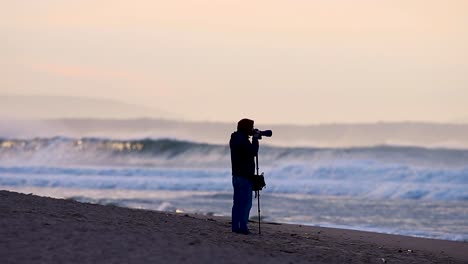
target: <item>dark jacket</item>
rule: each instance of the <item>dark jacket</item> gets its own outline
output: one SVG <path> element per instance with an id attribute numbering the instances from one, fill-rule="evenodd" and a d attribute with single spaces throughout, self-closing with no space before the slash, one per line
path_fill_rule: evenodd
<path id="1" fill-rule="evenodd" d="M 258 139 L 254 138 L 252 140 L 252 144 L 249 140 L 248 135 L 241 131 L 237 131 L 231 134 L 230 144 L 231 156 L 232 172 L 232 176 L 235 176 L 248 178 L 252 177 L 255 173 L 255 157 L 258 153 L 259 145 Z"/>

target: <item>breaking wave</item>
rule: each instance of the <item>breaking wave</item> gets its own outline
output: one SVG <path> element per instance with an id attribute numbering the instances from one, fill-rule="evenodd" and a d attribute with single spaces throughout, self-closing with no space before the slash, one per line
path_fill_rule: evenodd
<path id="1" fill-rule="evenodd" d="M 229 149 L 228 145 L 219 145 L 167 139 L 120 140 L 96 138 L 83 138 L 77 139 L 58 137 L 52 138 L 39 138 L 26 140 L 20 139 L 0 139 L 0 156 L 2 163 L 18 161 L 29 164 L 46 161 L 50 164 L 113 165 L 117 163 L 121 165 L 154 165 L 201 166 L 214 165 L 218 167 L 224 167 L 230 162 Z M 260 157 L 262 164 L 267 165 L 276 164 L 280 162 L 286 162 L 307 161 L 311 163 L 316 162 L 334 162 L 338 160 L 376 160 L 388 163 L 409 164 L 414 165 L 447 167 L 468 166 L 468 150 L 437 148 L 387 146 L 338 148 L 293 148 L 261 146 Z M 138 158 L 143 162 L 138 164 Z"/>
<path id="2" fill-rule="evenodd" d="M 25 140 L 4 139 L 0 141 L 0 185 L 9 186 L 59 187 L 68 188 L 97 189 L 219 191 L 231 191 L 229 146 L 207 144 L 169 139 L 118 140 L 91 138 L 76 139 L 57 137 Z M 267 187 L 266 192 L 320 195 L 327 196 L 344 196 L 383 199 L 397 199 L 451 201 L 468 201 L 468 150 L 437 149 L 385 146 L 335 149 L 325 148 L 286 148 L 261 146 L 260 155 L 260 168 L 266 173 Z"/>

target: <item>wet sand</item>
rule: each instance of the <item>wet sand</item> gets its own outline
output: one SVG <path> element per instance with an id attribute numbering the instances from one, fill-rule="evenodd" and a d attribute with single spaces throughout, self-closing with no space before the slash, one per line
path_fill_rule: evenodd
<path id="1" fill-rule="evenodd" d="M 258 263 L 468 263 L 468 243 L 420 238 L 338 229 L 271 223 L 262 223 L 262 235 L 257 235 L 258 223 L 251 223 L 252 234 L 246 235 L 234 234 L 230 232 L 230 219 L 222 217 L 168 213 L 80 203 L 75 201 L 49 198 L 4 191 L 0 191 L 0 263 Z"/>

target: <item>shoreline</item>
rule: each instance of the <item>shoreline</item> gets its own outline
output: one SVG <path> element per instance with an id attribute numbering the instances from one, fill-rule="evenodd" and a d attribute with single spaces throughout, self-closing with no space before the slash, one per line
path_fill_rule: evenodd
<path id="1" fill-rule="evenodd" d="M 151 190 L 144 191 L 138 190 L 125 190 L 87 189 L 65 188 L 43 187 L 32 187 L 4 186 L 0 185 L 0 190 L 4 190 L 26 194 L 30 193 L 41 196 L 59 199 L 71 199 L 79 202 L 106 205 L 112 205 L 127 208 L 166 212 L 181 212 L 190 214 L 215 215 L 219 216 L 230 217 L 230 211 L 221 213 L 212 210 L 204 211 L 184 210 L 191 207 L 183 204 L 172 206 L 168 211 L 163 202 L 160 206 L 151 206 L 152 203 L 136 204 L 132 204 L 120 203 L 118 200 L 134 199 L 167 201 L 176 197 L 179 199 L 190 199 L 196 197 L 228 194 L 231 200 L 232 192 L 204 191 L 187 191 L 183 190 L 179 191 Z M 468 242 L 466 236 L 454 233 L 446 233 L 443 235 L 432 235 L 429 233 L 417 232 L 413 230 L 414 232 L 403 231 L 390 228 L 372 228 L 364 226 L 354 225 L 339 225 L 331 223 L 317 222 L 289 221 L 282 221 L 268 215 L 265 217 L 262 211 L 262 218 L 267 221 L 288 224 L 352 230 L 395 235 L 442 240 L 462 242 Z M 317 199 L 328 198 L 334 200 L 344 198 L 329 196 L 321 196 L 289 194 L 282 194 L 270 193 L 266 195 L 271 198 L 278 197 L 280 198 L 285 197 L 295 199 L 303 199 L 307 197 L 311 199 Z M 255 211 L 254 205 L 251 215 L 251 219 L 256 220 Z M 362 200 L 356 197 L 357 202 Z"/>
<path id="2" fill-rule="evenodd" d="M 256 222 L 250 224 L 252 234 L 246 236 L 230 233 L 230 218 L 202 215 L 182 214 L 82 203 L 74 201 L 29 195 L 0 190 L 0 258 L 3 263 L 21 263 L 42 262 L 65 263 L 119 263 L 123 262 L 132 263 L 164 262 L 175 263 L 210 263 L 222 261 L 228 263 L 248 262 L 253 263 L 364 263 L 468 263 L 468 242 L 462 242 L 403 236 L 343 229 L 276 223 L 262 222 L 262 235 L 257 235 L 258 227 Z"/>

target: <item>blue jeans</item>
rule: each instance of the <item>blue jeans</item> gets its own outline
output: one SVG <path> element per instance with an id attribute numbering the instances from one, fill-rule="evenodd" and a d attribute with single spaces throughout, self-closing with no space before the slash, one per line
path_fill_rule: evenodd
<path id="1" fill-rule="evenodd" d="M 248 232 L 248 224 L 249 216 L 252 205 L 252 186 L 251 181 L 243 177 L 232 176 L 232 182 L 234 190 L 233 200 L 232 215 L 232 232 Z"/>

